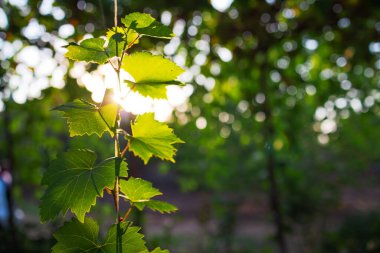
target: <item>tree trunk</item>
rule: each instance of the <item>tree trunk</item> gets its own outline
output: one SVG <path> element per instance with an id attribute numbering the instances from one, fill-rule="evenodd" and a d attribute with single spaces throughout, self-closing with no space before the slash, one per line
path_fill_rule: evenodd
<path id="1" fill-rule="evenodd" d="M 276 162 L 275 151 L 273 147 L 273 143 L 275 136 L 275 127 L 274 127 L 272 111 L 269 99 L 269 95 L 272 93 L 268 89 L 267 79 L 269 75 L 265 61 L 261 67 L 260 89 L 265 97 L 265 101 L 263 102 L 262 109 L 266 117 L 264 123 L 264 131 L 266 158 L 266 163 L 265 168 L 267 173 L 269 186 L 269 196 L 270 206 L 276 228 L 276 233 L 275 237 L 280 253 L 287 253 L 287 245 L 285 237 L 283 216 L 281 208 L 281 200 L 276 177 Z"/>

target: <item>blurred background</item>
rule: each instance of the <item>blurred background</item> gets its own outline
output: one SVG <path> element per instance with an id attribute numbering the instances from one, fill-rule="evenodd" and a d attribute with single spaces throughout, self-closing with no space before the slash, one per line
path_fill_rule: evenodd
<path id="1" fill-rule="evenodd" d="M 176 133 L 187 143 L 179 146 L 175 164 L 163 163 L 156 158 L 147 168 L 136 158 L 129 162 L 132 175 L 148 179 L 164 193 L 163 199 L 178 206 L 180 210 L 172 216 L 148 212 L 133 215 L 135 222 L 143 225 L 149 246 L 159 245 L 179 253 L 224 252 L 354 253 L 380 252 L 380 2 L 376 0 L 176 0 L 147 1 L 119 0 L 119 18 L 134 11 L 147 12 L 172 29 L 176 36 L 168 42 L 144 37 L 135 50 L 148 50 L 168 56 L 187 71 L 180 79 L 187 84 L 181 88 L 171 87 L 168 91 L 169 101 L 154 101 L 134 95 L 123 104 L 126 111 L 137 113 L 154 110 L 157 119 L 170 122 Z M 67 217 L 45 224 L 39 222 L 39 201 L 44 189 L 40 184 L 42 175 L 56 154 L 73 147 L 94 149 L 102 159 L 113 155 L 113 144 L 110 137 L 100 142 L 96 136 L 69 138 L 65 120 L 50 108 L 74 99 L 83 97 L 99 103 L 107 87 L 112 87 L 114 78 L 111 67 L 67 61 L 64 56 L 66 43 L 101 36 L 113 25 L 113 0 L 0 0 L 0 252 L 49 252 L 55 241 L 51 235 Z M 106 226 L 114 217 L 113 203 L 105 198 L 90 213 Z"/>

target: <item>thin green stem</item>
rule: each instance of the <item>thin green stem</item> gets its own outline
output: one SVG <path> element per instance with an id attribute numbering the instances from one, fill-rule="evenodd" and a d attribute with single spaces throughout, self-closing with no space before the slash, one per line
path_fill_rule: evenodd
<path id="1" fill-rule="evenodd" d="M 120 127 L 120 107 L 121 106 L 117 105 L 117 116 L 115 122 L 114 137 L 115 153 L 115 157 L 120 158 L 120 149 L 117 129 Z M 119 175 L 116 174 L 115 179 L 114 191 L 114 196 L 115 206 L 117 214 L 117 221 L 115 222 L 119 223 L 121 219 L 120 212 L 119 198 L 120 199 L 119 193 L 120 195 Z M 114 20 L 115 34 L 117 31 L 117 25 L 118 27 L 117 20 L 117 0 L 114 0 Z M 118 61 L 118 66 L 114 69 L 117 75 L 119 93 L 120 91 L 120 61 Z M 118 43 L 116 40 L 116 56 L 119 57 L 118 52 Z"/>

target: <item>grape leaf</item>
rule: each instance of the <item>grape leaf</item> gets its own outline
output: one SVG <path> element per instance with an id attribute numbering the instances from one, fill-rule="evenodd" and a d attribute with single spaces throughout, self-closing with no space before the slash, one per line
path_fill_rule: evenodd
<path id="1" fill-rule="evenodd" d="M 154 119 L 154 113 L 146 113 L 138 116 L 135 122 L 131 124 L 132 136 L 126 136 L 129 140 L 129 148 L 135 155 L 141 157 L 145 164 L 147 164 L 149 160 L 153 155 L 163 160 L 168 160 L 172 162 L 176 162 L 173 157 L 175 155 L 176 151 L 172 144 L 179 143 L 185 143 L 174 134 L 172 129 L 170 128 L 164 123 L 159 122 Z"/>
<path id="2" fill-rule="evenodd" d="M 99 239 L 99 226 L 95 221 L 89 218 L 86 218 L 84 223 L 80 223 L 78 220 L 74 219 L 71 221 L 64 224 L 54 235 L 57 242 L 52 249 L 52 253 L 80 253 L 84 252 L 95 253 L 109 253 L 120 252 L 127 253 L 146 252 L 147 250 L 143 239 L 143 235 L 139 233 L 140 227 L 130 226 L 125 223 L 121 223 L 118 225 L 112 225 L 109 229 L 105 240 L 103 241 Z M 120 242 L 117 242 L 117 232 L 118 228 L 121 234 L 122 233 Z M 153 251 L 157 253 L 161 251 Z M 116 251 L 118 247 L 119 251 Z"/>
<path id="3" fill-rule="evenodd" d="M 110 39 L 106 51 L 107 51 L 109 56 L 112 57 L 121 57 L 122 54 L 124 49 L 127 46 L 125 41 L 121 41 L 119 42 L 117 41 L 118 39 L 119 34 L 114 34 Z"/>
<path id="4" fill-rule="evenodd" d="M 124 31 L 122 27 L 113 27 L 109 29 L 108 30 L 106 34 L 107 39 L 110 40 L 112 38 L 114 38 L 117 42 L 121 42 L 126 40 L 127 36 L 126 36 Z"/>
<path id="5" fill-rule="evenodd" d="M 95 204 L 97 196 L 103 197 L 103 189 L 106 187 L 113 187 L 115 179 L 115 172 L 123 176 L 127 176 L 127 164 L 119 158 L 110 158 L 100 163 L 95 165 L 97 156 L 93 151 L 87 150 L 71 150 L 59 155 L 56 159 L 52 161 L 42 180 L 42 184 L 48 186 L 41 200 L 40 210 L 41 220 L 46 221 L 54 218 L 61 213 L 65 214 L 69 208 L 76 215 L 80 221 L 84 221 L 85 213 L 89 212 L 91 206 Z"/>
<path id="6" fill-rule="evenodd" d="M 150 251 L 146 250 L 139 253 L 170 253 L 169 250 L 162 250 L 162 249 L 158 247 L 156 248 L 152 251 Z"/>
<path id="7" fill-rule="evenodd" d="M 142 83 L 138 83 L 138 84 L 131 81 L 126 80 L 125 82 L 130 88 L 131 89 L 137 92 L 141 95 L 146 97 L 150 97 L 153 99 L 167 99 L 167 86 L 173 84 L 177 84 L 182 85 L 181 83 L 176 81 L 166 82 L 158 82 Z"/>
<path id="8" fill-rule="evenodd" d="M 131 46 L 132 46 L 132 43 L 135 44 L 139 43 L 139 34 L 135 31 L 131 29 L 124 29 L 121 27 L 116 27 L 118 28 L 113 27 L 107 31 L 106 36 L 110 43 L 108 46 L 109 50 L 113 50 L 111 49 L 116 47 L 111 46 L 111 42 L 114 41 L 122 44 L 123 48 L 126 42 L 127 43 L 126 47 Z"/>
<path id="9" fill-rule="evenodd" d="M 146 250 L 145 242 L 143 239 L 144 236 L 138 232 L 140 231 L 140 227 L 132 226 L 132 227 L 125 223 L 120 223 L 117 225 L 112 225 L 108 231 L 106 238 L 102 248 L 104 250 L 101 252 L 110 253 L 118 252 L 127 253 L 133 253 L 140 252 Z M 117 232 L 119 229 L 119 233 L 122 233 L 121 240 L 117 243 Z"/>
<path id="10" fill-rule="evenodd" d="M 100 108 L 97 106 L 89 103 L 82 100 L 73 100 L 75 101 L 54 108 L 54 110 L 63 111 L 64 115 L 67 119 L 69 127 L 70 137 L 74 136 L 88 134 L 86 135 L 97 134 L 100 138 L 106 130 L 113 136 L 113 132 L 109 129 L 114 127 L 117 115 L 117 104 L 112 104 L 104 105 Z"/>
<path id="11" fill-rule="evenodd" d="M 153 187 L 151 182 L 144 180 L 140 178 L 134 178 L 132 177 L 127 180 L 124 180 L 120 181 L 120 189 L 127 199 L 134 203 L 137 202 L 142 202 L 149 201 L 151 198 L 162 194 L 159 190 Z"/>
<path id="12" fill-rule="evenodd" d="M 66 52 L 65 56 L 70 59 L 80 61 L 92 62 L 100 64 L 104 64 L 108 59 L 109 58 L 106 53 L 104 49 L 105 40 L 101 38 L 92 38 L 84 40 L 79 44 L 75 43 L 71 43 L 65 47 L 69 50 Z"/>
<path id="13" fill-rule="evenodd" d="M 135 203 L 134 205 L 141 211 L 146 207 L 154 211 L 157 211 L 161 213 L 162 214 L 167 213 L 171 213 L 177 211 L 178 209 L 177 207 L 169 203 L 163 201 L 153 200 L 148 200 L 150 201 Z"/>
<path id="14" fill-rule="evenodd" d="M 174 62 L 159 55 L 153 55 L 148 52 L 139 52 L 130 55 L 124 58 L 122 64 L 122 68 L 130 74 L 134 78 L 134 82 L 128 80 L 127 84 L 134 90 L 144 96 L 149 96 L 152 98 L 167 98 L 166 93 L 166 85 L 179 84 L 181 83 L 175 80 L 185 71 L 174 63 Z"/>
<path id="15" fill-rule="evenodd" d="M 121 21 L 126 27 L 134 30 L 141 35 L 143 35 L 153 37 L 169 39 L 173 37 L 174 35 L 169 27 L 166 26 L 155 20 L 151 15 L 143 13 L 139 13 L 135 12 L 130 14 L 126 16 Z"/>

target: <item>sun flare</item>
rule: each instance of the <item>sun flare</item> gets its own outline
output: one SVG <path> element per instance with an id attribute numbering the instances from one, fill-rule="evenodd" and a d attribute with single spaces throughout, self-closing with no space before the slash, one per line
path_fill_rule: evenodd
<path id="1" fill-rule="evenodd" d="M 94 102 L 100 103 L 102 100 L 105 93 L 106 89 L 112 89 L 114 94 L 113 99 L 126 111 L 136 115 L 148 112 L 155 112 L 155 118 L 160 121 L 168 121 L 171 119 L 173 110 L 177 107 L 187 102 L 190 95 L 188 87 L 168 86 L 167 89 L 168 100 L 158 99 L 154 99 L 140 95 L 136 92 L 131 91 L 127 85 L 124 85 L 124 81 L 127 80 L 133 81 L 133 78 L 126 71 L 122 70 L 120 74 L 121 82 L 120 88 L 118 85 L 117 75 L 110 64 L 100 66 L 94 71 L 90 73 L 85 71 L 82 65 L 78 63 L 74 68 L 71 73 L 73 77 L 77 78 L 79 84 L 83 86 L 91 92 L 91 97 Z"/>

